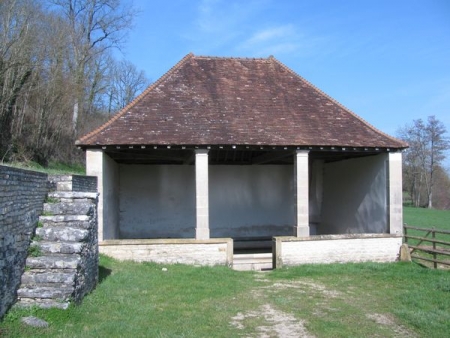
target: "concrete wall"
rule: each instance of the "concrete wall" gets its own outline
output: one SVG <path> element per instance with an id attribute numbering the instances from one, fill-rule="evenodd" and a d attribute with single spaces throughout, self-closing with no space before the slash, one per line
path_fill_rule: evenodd
<path id="1" fill-rule="evenodd" d="M 393 235 L 383 234 L 375 235 L 339 235 L 311 236 L 310 238 L 280 237 L 274 238 L 274 267 L 279 268 L 282 266 L 293 266 L 303 264 L 336 263 L 357 262 L 392 262 L 398 260 L 400 249 L 402 242 L 402 237 Z"/>
<path id="2" fill-rule="evenodd" d="M 323 189 L 322 222 L 317 227 L 317 234 L 373 233 L 388 233 L 387 198 L 387 153 L 379 155 L 352 159 L 330 163 L 324 165 Z"/>
<path id="3" fill-rule="evenodd" d="M 98 206 L 98 217 L 99 241 L 106 239 L 112 239 L 119 238 L 119 165 L 101 150 L 88 150 L 86 153 L 86 174 L 90 176 L 97 176 L 98 180 L 98 191 L 100 195 Z"/>
<path id="4" fill-rule="evenodd" d="M 139 238 L 195 238 L 195 166 L 159 165 L 120 165 L 120 238 L 126 239 Z"/>
<path id="5" fill-rule="evenodd" d="M 176 238 L 196 238 L 195 167 L 174 165 L 119 165 L 100 151 L 88 151 L 88 175 L 99 175 L 100 200 L 99 205 L 99 234 L 101 239 Z M 379 155 L 356 158 L 328 163 L 318 160 L 311 161 L 309 169 L 309 216 L 310 234 L 381 233 L 401 233 L 401 199 L 397 198 L 401 192 L 401 159 L 391 166 L 388 153 Z M 290 165 L 218 166 L 209 166 L 209 226 L 211 238 L 236 237 L 286 236 L 292 235 L 295 224 L 295 199 L 294 168 Z M 396 200 L 394 204 L 389 207 L 390 200 Z M 389 181 L 388 174 L 396 176 Z M 388 184 L 395 188 L 389 190 Z"/>
<path id="6" fill-rule="evenodd" d="M 252 166 L 210 166 L 209 190 L 210 200 L 210 225 L 211 237 L 246 237 L 282 235 L 292 235 L 295 221 L 295 207 L 293 178 L 293 167 L 289 165 L 256 165 Z"/>
<path id="7" fill-rule="evenodd" d="M 294 222 L 294 209 L 293 170 L 292 166 L 263 165 L 259 166 L 209 166 L 209 216 L 210 234 L 212 238 L 225 237 L 251 237 L 258 236 L 291 235 Z M 120 165 L 120 238 L 128 239 L 135 238 L 195 238 L 195 166 L 157 165 Z"/>
<path id="8" fill-rule="evenodd" d="M 39 215 L 42 211 L 44 202 L 47 192 L 47 175 L 40 173 L 2 166 L 0 166 L 0 319 L 16 299 L 16 292 L 20 284 L 21 276 L 24 270 L 27 251 L 30 244 L 30 240 L 37 224 Z"/>
<path id="9" fill-rule="evenodd" d="M 107 255 L 120 260 L 147 261 L 166 264 L 171 264 L 178 263 L 196 265 L 206 265 L 210 266 L 217 265 L 222 265 L 231 266 L 233 257 L 233 241 L 230 239 L 213 239 L 205 240 L 183 239 L 162 240 L 155 239 L 151 240 L 119 240 L 121 241 L 110 240 L 104 241 L 99 244 L 100 253 Z"/>

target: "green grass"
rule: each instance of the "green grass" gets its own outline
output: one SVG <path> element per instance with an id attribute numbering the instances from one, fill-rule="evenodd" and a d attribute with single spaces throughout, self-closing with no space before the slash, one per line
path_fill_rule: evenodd
<path id="1" fill-rule="evenodd" d="M 101 256 L 100 269 L 100 283 L 95 291 L 86 297 L 80 306 L 71 306 L 68 310 L 14 309 L 7 314 L 0 326 L 0 336 L 11 337 L 124 337 L 251 337 L 260 336 L 262 332 L 269 332 L 267 336 L 276 336 L 277 320 L 267 309 L 271 309 L 279 315 L 290 316 L 303 325 L 307 332 L 318 337 L 374 337 L 397 336 L 400 329 L 408 335 L 446 337 L 450 331 L 450 271 L 424 269 L 415 263 L 306 265 L 299 267 L 281 269 L 266 273 L 250 272 L 237 272 L 225 267 L 196 267 L 180 265 L 161 265 L 150 263 L 121 262 Z M 30 328 L 21 323 L 20 317 L 34 315 L 50 323 L 49 328 Z M 380 318 L 384 320 L 384 325 L 376 321 Z"/>
<path id="2" fill-rule="evenodd" d="M 450 231 L 450 210 L 438 210 L 422 208 L 404 207 L 404 223 L 411 226 L 422 228 L 434 228 L 438 230 Z M 407 235 L 412 236 L 421 237 L 432 238 L 432 235 L 422 230 L 407 229 Z M 421 242 L 417 239 L 408 239 L 407 242 L 410 245 L 432 246 L 432 242 L 425 241 Z M 436 233 L 434 237 L 438 240 L 450 243 L 450 234 L 444 234 Z M 415 251 L 415 254 L 427 258 L 434 258 L 431 254 L 426 253 L 422 251 Z M 435 258 L 439 260 L 444 261 L 450 261 L 450 256 L 437 254 Z M 440 244 L 436 244 L 436 248 L 442 250 L 450 251 L 450 245 Z M 428 266 L 432 266 L 433 263 L 422 260 L 422 263 Z"/>
<path id="3" fill-rule="evenodd" d="M 450 210 L 440 210 L 421 208 L 408 207 L 404 207 L 404 223 L 411 226 L 429 228 L 434 227 L 438 229 L 445 230 L 450 230 Z"/>
<path id="4" fill-rule="evenodd" d="M 80 164 L 68 164 L 57 162 L 50 162 L 48 166 L 44 167 L 33 161 L 30 161 L 25 163 L 23 162 L 6 163 L 2 165 L 7 165 L 18 168 L 37 171 L 46 173 L 52 175 L 67 175 L 71 174 L 78 175 L 85 175 L 85 169 L 84 165 Z"/>
<path id="5" fill-rule="evenodd" d="M 100 264 L 100 282 L 96 290 L 86 297 L 81 305 L 71 305 L 68 310 L 16 309 L 10 310 L 0 325 L 0 337 L 121 337 L 125 336 L 142 337 L 234 337 L 281 336 L 275 331 L 281 326 L 292 326 L 292 320 L 280 324 L 278 317 L 294 318 L 295 324 L 301 323 L 308 334 L 318 337 L 391 337 L 396 336 L 447 337 L 450 330 L 450 270 L 434 270 L 425 268 L 415 263 L 306 265 L 293 268 L 285 268 L 266 273 L 250 272 L 237 272 L 225 267 L 196 267 L 181 265 L 161 265 L 149 263 L 120 262 L 101 255 Z M 449 229 L 450 211 L 405 208 L 404 218 L 406 223 L 416 226 Z M 50 324 L 48 328 L 31 328 L 21 323 L 20 317 L 33 315 L 45 320 Z"/>

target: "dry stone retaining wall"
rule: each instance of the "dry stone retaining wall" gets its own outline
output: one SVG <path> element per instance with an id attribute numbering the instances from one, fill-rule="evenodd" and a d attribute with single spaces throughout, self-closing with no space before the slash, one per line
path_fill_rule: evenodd
<path id="1" fill-rule="evenodd" d="M 19 287 L 21 278 L 24 268 L 30 241 L 43 208 L 43 203 L 46 197 L 47 191 L 47 175 L 40 173 L 4 166 L 0 166 L 0 319 L 8 309 L 15 301 L 17 288 Z"/>
<path id="2" fill-rule="evenodd" d="M 0 319 L 19 296 L 19 305 L 32 305 L 66 307 L 69 300 L 80 301 L 84 295 L 94 288 L 98 279 L 97 201 L 97 177 L 77 176 L 49 176 L 45 174 L 3 166 L 0 166 Z M 65 191 L 48 192 L 56 189 Z M 40 216 L 43 212 L 46 216 Z"/>

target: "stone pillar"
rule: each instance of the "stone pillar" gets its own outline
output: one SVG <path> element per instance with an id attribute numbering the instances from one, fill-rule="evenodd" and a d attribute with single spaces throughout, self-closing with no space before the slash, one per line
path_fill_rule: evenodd
<path id="1" fill-rule="evenodd" d="M 97 213 L 98 211 L 98 220 L 97 218 L 98 226 L 98 240 L 101 241 L 103 240 L 103 226 L 104 222 L 103 217 L 104 202 L 103 179 L 103 151 L 99 149 L 95 149 L 91 150 L 86 150 L 86 175 L 92 176 L 96 176 L 98 185 L 97 190 L 99 194 Z"/>
<path id="2" fill-rule="evenodd" d="M 388 200 L 389 206 L 388 204 L 389 214 L 388 219 L 389 225 L 389 229 L 390 234 L 403 235 L 403 212 L 402 207 L 403 207 L 402 184 L 402 152 L 396 152 L 394 153 L 389 153 L 388 160 L 388 193 L 389 195 Z"/>
<path id="3" fill-rule="evenodd" d="M 309 222 L 309 191 L 308 187 L 309 183 L 309 166 L 308 155 L 309 151 L 299 150 L 295 153 L 294 164 L 295 202 L 296 225 L 294 227 L 294 236 L 299 237 L 306 237 L 310 235 Z"/>
<path id="4" fill-rule="evenodd" d="M 119 239 L 119 168 L 118 164 L 100 149 L 86 150 L 86 174 L 90 176 L 97 176 L 99 197 L 98 204 L 98 238 L 100 242 L 107 239 Z"/>
<path id="5" fill-rule="evenodd" d="M 210 239 L 209 220 L 209 198 L 208 175 L 208 150 L 202 149 L 197 149 L 195 152 L 195 167 L 196 189 L 196 239 Z"/>

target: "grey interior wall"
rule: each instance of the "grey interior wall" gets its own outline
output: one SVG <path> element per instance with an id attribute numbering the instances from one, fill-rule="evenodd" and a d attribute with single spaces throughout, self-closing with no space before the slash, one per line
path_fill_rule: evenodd
<path id="1" fill-rule="evenodd" d="M 107 155 L 103 153 L 103 182 L 102 180 L 103 188 L 103 239 L 119 239 L 119 165 Z"/>
<path id="2" fill-rule="evenodd" d="M 195 238 L 195 166 L 163 165 L 120 165 L 120 238 Z"/>
<path id="3" fill-rule="evenodd" d="M 256 165 L 254 166 L 210 166 L 209 182 L 210 210 L 210 225 L 211 237 L 248 237 L 282 235 L 292 235 L 295 220 L 294 201 L 293 169 L 292 165 Z"/>
<path id="4" fill-rule="evenodd" d="M 263 165 L 265 166 L 209 166 L 209 175 L 210 237 L 245 237 L 283 235 L 291 235 L 294 222 L 293 166 Z M 159 165 L 120 165 L 120 238 L 195 238 L 195 166 Z"/>
<path id="5" fill-rule="evenodd" d="M 324 164 L 322 221 L 317 230 L 319 234 L 368 233 L 386 233 L 388 228 L 387 219 L 386 154 L 359 158 Z"/>

